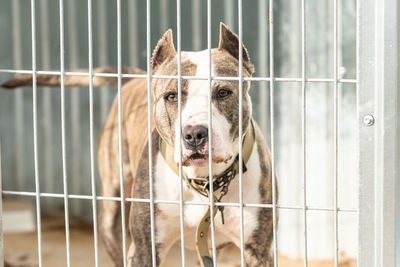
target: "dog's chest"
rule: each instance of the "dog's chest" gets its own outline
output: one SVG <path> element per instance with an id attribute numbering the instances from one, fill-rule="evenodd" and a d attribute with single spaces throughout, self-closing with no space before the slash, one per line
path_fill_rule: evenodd
<path id="1" fill-rule="evenodd" d="M 195 244 L 189 240 L 194 240 L 195 232 L 197 225 L 207 210 L 207 205 L 202 205 L 202 203 L 207 204 L 209 199 L 201 195 L 187 185 L 185 181 L 182 181 L 183 191 L 183 200 L 189 204 L 184 205 L 184 216 L 185 236 L 188 236 L 188 248 Z M 155 179 L 155 192 L 156 198 L 160 200 L 180 201 L 180 190 L 181 182 L 179 178 L 169 167 L 165 162 L 160 152 L 157 156 Z M 260 197 L 259 186 L 261 175 L 257 149 L 254 149 L 247 164 L 247 172 L 242 176 L 243 184 L 243 198 L 245 203 L 260 203 Z M 240 241 L 239 237 L 231 234 L 240 232 L 240 209 L 237 207 L 225 207 L 223 212 L 226 223 L 222 224 L 221 215 L 219 211 L 215 218 L 215 223 L 216 231 L 220 236 L 221 243 L 226 242 L 223 238 L 223 235 L 235 243 Z M 159 218 L 157 227 L 158 231 L 158 235 L 161 239 L 166 238 L 170 234 L 179 233 L 179 231 L 174 231 L 170 226 L 180 227 L 180 204 L 160 204 L 156 207 L 162 215 Z M 249 235 L 257 225 L 258 208 L 244 208 L 245 228 L 245 235 Z M 238 176 L 230 183 L 228 193 L 222 200 L 222 202 L 235 203 L 239 203 L 239 181 Z M 197 202 L 197 204 L 190 204 L 190 202 Z M 216 195 L 219 196 L 219 191 Z"/>

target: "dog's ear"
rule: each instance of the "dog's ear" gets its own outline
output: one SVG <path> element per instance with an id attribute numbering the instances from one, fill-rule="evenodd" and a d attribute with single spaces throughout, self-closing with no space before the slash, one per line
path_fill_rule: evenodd
<path id="1" fill-rule="evenodd" d="M 220 26 L 220 28 L 219 49 L 223 49 L 227 51 L 234 57 L 239 60 L 239 37 L 227 26 L 223 23 L 221 21 Z M 242 45 L 242 50 L 243 66 L 249 71 L 250 75 L 253 74 L 254 70 L 254 66 L 251 64 L 249 55 L 247 50 L 243 44 Z"/>
<path id="2" fill-rule="evenodd" d="M 159 41 L 153 53 L 151 64 L 152 71 L 153 70 L 157 68 L 157 67 L 163 63 L 166 59 L 174 57 L 176 54 L 176 52 L 173 41 L 173 37 L 172 30 L 170 29 L 168 30 L 167 30 Z"/>

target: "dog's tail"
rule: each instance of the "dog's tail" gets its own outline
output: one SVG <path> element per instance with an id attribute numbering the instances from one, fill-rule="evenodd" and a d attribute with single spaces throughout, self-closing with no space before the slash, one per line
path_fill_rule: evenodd
<path id="1" fill-rule="evenodd" d="M 36 80 L 37 86 L 61 86 L 61 74 L 36 74 Z M 11 89 L 18 87 L 28 86 L 32 86 L 32 75 L 30 74 L 18 76 L 0 85 L 4 88 Z M 64 76 L 64 86 L 68 87 L 84 86 L 89 87 L 89 80 L 88 76 L 82 75 L 71 75 L 69 74 Z M 118 77 L 93 76 L 93 86 L 109 86 L 118 84 Z M 116 74 L 118 71 L 116 67 L 99 67 L 93 69 L 93 73 L 107 73 Z M 145 74 L 146 72 L 140 69 L 135 68 L 123 67 L 121 72 L 125 74 Z M 77 70 L 73 70 L 70 72 L 87 73 L 90 71 L 83 69 L 79 69 Z M 129 77 L 125 77 L 121 79 L 122 84 L 123 84 L 134 78 Z"/>

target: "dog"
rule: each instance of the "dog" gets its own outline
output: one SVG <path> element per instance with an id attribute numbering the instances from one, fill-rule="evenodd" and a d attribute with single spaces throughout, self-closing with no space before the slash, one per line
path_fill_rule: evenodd
<path id="1" fill-rule="evenodd" d="M 250 81 L 243 81 L 242 122 L 242 135 L 239 139 L 239 82 L 235 80 L 211 80 L 212 122 L 211 138 L 209 138 L 208 120 L 209 80 L 182 79 L 181 126 L 178 117 L 178 79 L 157 77 L 151 79 L 152 111 L 151 148 L 153 193 L 154 199 L 179 201 L 181 184 L 178 165 L 180 155 L 182 160 L 183 194 L 184 201 L 209 202 L 209 157 L 210 139 L 212 140 L 212 165 L 214 201 L 239 203 L 238 153 L 239 142 L 243 142 L 242 188 L 244 203 L 272 204 L 272 170 L 270 153 L 261 131 L 252 117 L 252 106 L 249 94 Z M 122 156 L 125 197 L 149 199 L 149 152 L 147 110 L 147 78 L 122 78 Z M 243 209 L 244 221 L 244 253 L 246 266 L 272 266 L 273 214 L 270 208 L 247 207 Z M 121 196 L 118 135 L 118 101 L 116 97 L 99 137 L 98 146 L 98 162 L 101 179 L 103 196 L 117 197 Z M 130 241 L 127 257 L 128 266 L 152 266 L 152 256 L 150 204 L 141 202 L 126 202 L 125 208 L 127 221 L 129 225 Z M 201 266 L 213 266 L 207 250 L 210 246 L 208 227 L 210 223 L 210 208 L 206 205 L 184 205 L 183 219 L 184 223 L 185 245 L 190 249 L 197 249 Z M 180 239 L 180 206 L 176 204 L 155 203 L 154 210 L 156 265 L 161 266 L 171 246 Z M 227 26 L 220 23 L 219 47 L 211 50 L 211 76 L 239 77 L 239 38 Z M 118 201 L 102 200 L 100 210 L 100 232 L 106 248 L 116 266 L 122 266 L 121 206 Z M 221 248 L 230 243 L 240 247 L 240 207 L 227 206 L 223 208 L 213 208 L 214 214 L 222 213 L 214 217 L 216 248 Z M 178 75 L 178 60 L 173 41 L 172 31 L 168 30 L 159 41 L 153 53 L 151 64 L 151 75 Z M 181 75 L 186 76 L 196 76 L 207 77 L 209 73 L 208 50 L 197 52 L 181 52 Z M 1 85 L 8 89 L 32 84 L 32 75 L 22 75 Z M 37 75 L 37 85 L 50 86 L 60 86 L 60 75 Z M 243 77 L 251 77 L 254 71 L 247 49 L 242 45 Z M 65 76 L 64 85 L 68 87 L 75 86 L 88 86 L 89 78 L 80 76 Z M 117 78 L 94 76 L 93 86 L 117 85 Z M 115 67 L 94 68 L 94 73 L 117 73 Z M 144 74 L 140 69 L 123 68 L 122 73 Z M 204 253 L 199 253 L 200 242 Z M 201 226 L 205 231 L 199 233 Z"/>

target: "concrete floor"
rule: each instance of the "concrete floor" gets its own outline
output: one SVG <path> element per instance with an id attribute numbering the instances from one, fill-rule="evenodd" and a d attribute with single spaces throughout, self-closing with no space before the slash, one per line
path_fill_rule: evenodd
<path id="1" fill-rule="evenodd" d="M 66 266 L 66 256 L 65 231 L 63 218 L 43 218 L 42 241 L 42 256 L 43 266 Z M 5 234 L 4 240 L 6 267 L 30 267 L 37 266 L 37 236 L 36 232 L 28 232 L 26 233 L 15 233 Z M 72 220 L 70 227 L 71 266 L 76 267 L 81 267 L 94 266 L 93 230 L 91 225 L 77 222 Z M 240 256 L 238 248 L 231 248 L 226 251 L 222 252 L 218 260 L 219 266 L 223 267 L 232 266 L 240 266 Z M 181 259 L 179 246 L 175 246 L 169 253 L 167 261 L 163 267 L 173 267 L 181 265 L 180 260 Z M 280 267 L 297 267 L 304 266 L 303 259 L 290 259 L 279 255 L 279 261 L 278 263 Z M 99 266 L 113 266 L 101 242 L 99 242 Z M 309 260 L 308 267 L 323 267 L 334 266 L 333 261 L 315 260 Z M 356 261 L 341 256 L 339 267 L 356 267 Z M 197 261 L 195 252 L 188 251 L 186 255 L 187 257 L 187 266 L 194 266 Z"/>

